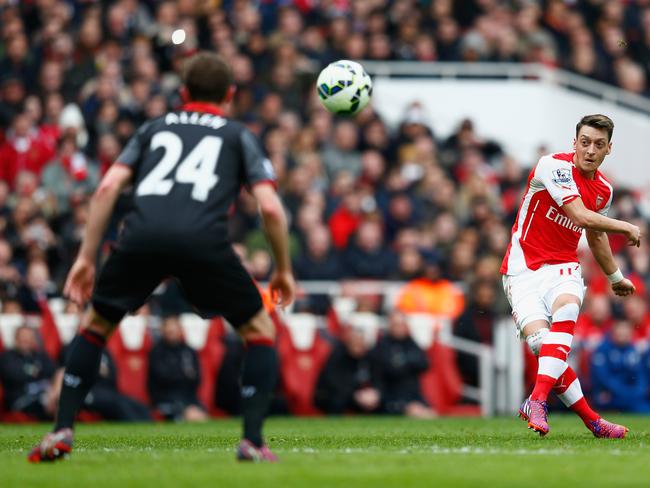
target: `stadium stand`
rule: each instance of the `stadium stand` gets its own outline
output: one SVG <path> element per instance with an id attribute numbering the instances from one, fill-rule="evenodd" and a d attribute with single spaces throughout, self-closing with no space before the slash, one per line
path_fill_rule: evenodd
<path id="1" fill-rule="evenodd" d="M 502 150 L 503 141 L 487 140 L 468 119 L 448 138 L 434 134 L 416 105 L 403 113 L 399 126 L 391 127 L 370 108 L 353 121 L 335 119 L 318 104 L 312 84 L 321 66 L 338 58 L 381 61 L 431 61 L 543 63 L 644 96 L 650 95 L 650 8 L 646 1 L 514 2 L 430 0 L 338 0 L 331 2 L 222 0 L 187 2 L 54 0 L 49 2 L 7 2 L 0 11 L 0 266 L 0 351 L 12 347 L 14 331 L 21 323 L 34 321 L 23 314 L 34 300 L 34 287 L 28 283 L 27 271 L 34 262 L 46 262 L 49 275 L 37 293 L 40 305 L 48 297 L 50 307 L 41 307 L 39 328 L 44 348 L 53 358 L 78 327 L 78 314 L 67 312 L 61 296 L 63 281 L 78 248 L 92 190 L 140 123 L 180 104 L 178 73 L 184 57 L 202 48 L 218 52 L 231 63 L 238 90 L 232 112 L 261 138 L 278 175 L 279 189 L 291 217 L 292 252 L 299 281 L 323 280 L 351 283 L 340 294 L 316 293 L 300 298 L 279 329 L 282 383 L 292 414 L 315 414 L 313 388 L 331 345 L 348 323 L 362 324 L 373 344 L 388 306 L 386 296 L 354 294 L 356 280 L 370 278 L 423 284 L 431 292 L 422 307 L 412 295 L 392 298 L 407 313 L 431 312 L 456 319 L 466 307 L 464 291 L 481 279 L 499 288 L 498 269 L 530 163 Z M 152 308 L 151 320 L 129 316 L 109 345 L 119 369 L 119 390 L 147 403 L 147 356 L 160 312 Z M 452 413 L 463 396 L 454 351 L 436 340 L 436 329 L 426 326 L 426 317 L 410 317 L 412 334 L 434 365 L 421 378 L 424 396 L 441 413 Z M 224 323 L 185 318 L 186 340 L 199 354 L 203 375 L 199 396 L 212 415 L 223 414 L 214 405 L 216 381 L 224 351 Z M 271 263 L 254 221 L 250 197 L 243 193 L 231 220 L 231 236 L 244 250 L 244 258 L 256 279 L 267 280 Z M 611 295 L 588 253 L 583 253 L 584 274 L 592 299 L 635 325 L 634 342 L 643 352 L 650 341 L 650 313 L 622 303 Z M 592 353 L 612 325 L 588 304 L 577 334 L 578 372 L 586 376 Z M 611 241 L 622 269 L 634 277 L 646 304 L 650 287 L 648 243 L 632 250 L 615 237 Z M 638 188 L 618 188 L 611 215 L 631 220 L 648 230 L 649 198 Z M 365 248 L 357 230 L 368 228 L 371 241 L 376 230 L 381 250 Z M 415 279 L 433 268 L 441 279 L 434 288 Z M 508 312 L 503 297 L 496 297 L 491 312 L 500 317 Z M 109 230 L 104 257 L 118 233 L 118 217 Z M 331 241 L 321 250 L 312 247 L 325 228 Z M 173 44 L 171 33 L 184 28 L 186 42 Z M 368 266 L 374 251 L 381 252 L 382 266 Z M 312 323 L 296 334 L 293 323 Z M 429 308 L 444 301 L 449 310 Z M 118 214 L 129 208 L 125 197 Z M 529 372 L 534 358 L 526 355 Z"/>

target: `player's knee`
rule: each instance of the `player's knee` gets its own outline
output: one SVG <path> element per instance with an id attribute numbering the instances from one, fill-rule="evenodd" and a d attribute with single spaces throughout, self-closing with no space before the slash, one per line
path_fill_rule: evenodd
<path id="1" fill-rule="evenodd" d="M 526 337 L 526 341 L 532 353 L 538 358 L 544 339 L 549 332 L 549 328 L 541 328 Z"/>
<path id="2" fill-rule="evenodd" d="M 119 324 L 106 319 L 97 313 L 97 312 L 92 306 L 87 314 L 85 320 L 84 328 L 95 333 L 108 340 L 115 331 Z"/>
<path id="3" fill-rule="evenodd" d="M 569 321 L 576 322 L 578 318 L 580 306 L 576 303 L 568 303 L 561 306 L 553 313 L 552 318 L 552 322 L 558 322 Z"/>
<path id="4" fill-rule="evenodd" d="M 267 341 L 274 341 L 276 336 L 275 326 L 269 314 L 263 309 L 262 309 L 241 327 L 240 326 L 239 333 L 246 342 L 264 340 Z"/>

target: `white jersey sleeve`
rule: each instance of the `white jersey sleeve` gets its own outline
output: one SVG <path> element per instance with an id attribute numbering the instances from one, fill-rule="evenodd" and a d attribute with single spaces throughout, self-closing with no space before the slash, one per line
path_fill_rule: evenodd
<path id="1" fill-rule="evenodd" d="M 544 156 L 540 160 L 536 167 L 533 178 L 531 181 L 531 186 L 546 189 L 558 206 L 561 206 L 581 196 L 573 177 L 573 165 L 568 161 L 557 159 L 551 156 Z"/>

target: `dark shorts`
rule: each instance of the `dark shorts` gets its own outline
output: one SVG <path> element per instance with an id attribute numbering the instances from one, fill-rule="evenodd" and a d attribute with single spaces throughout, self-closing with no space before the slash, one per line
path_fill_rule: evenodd
<path id="1" fill-rule="evenodd" d="M 176 253 L 154 253 L 132 252 L 118 248 L 114 249 L 101 271 L 98 278 L 92 300 L 93 306 L 97 313 L 106 320 L 117 323 L 128 313 L 139 309 L 163 280 L 170 277 L 176 278 L 183 289 L 187 298 L 198 314 L 204 318 L 210 318 L 218 315 L 222 316 L 235 328 L 244 324 L 262 309 L 263 304 L 257 287 L 237 256 L 229 245 L 225 245 L 216 252 L 202 253 L 197 251 L 192 255 L 181 257 Z"/>

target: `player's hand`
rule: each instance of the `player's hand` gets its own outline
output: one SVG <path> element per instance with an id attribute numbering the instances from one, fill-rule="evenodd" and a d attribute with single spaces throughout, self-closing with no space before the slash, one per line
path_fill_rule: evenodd
<path id="1" fill-rule="evenodd" d="M 73 265 L 68 275 L 64 288 L 64 295 L 74 302 L 80 305 L 84 304 L 90 299 L 94 283 L 95 275 L 95 264 L 86 258 L 79 256 Z"/>
<path id="2" fill-rule="evenodd" d="M 276 305 L 280 306 L 280 308 L 284 308 L 292 303 L 295 297 L 295 281 L 291 271 L 274 271 L 269 282 L 269 286 L 272 299 Z"/>
<path id="3" fill-rule="evenodd" d="M 631 295 L 635 293 L 636 289 L 633 283 L 629 279 L 625 278 L 618 282 L 611 285 L 613 292 L 618 296 L 627 296 Z"/>
<path id="4" fill-rule="evenodd" d="M 639 247 L 641 238 L 642 237 L 641 233 L 641 229 L 637 226 L 633 224 L 629 224 L 628 230 L 624 233 L 627 239 L 627 245 Z"/>

